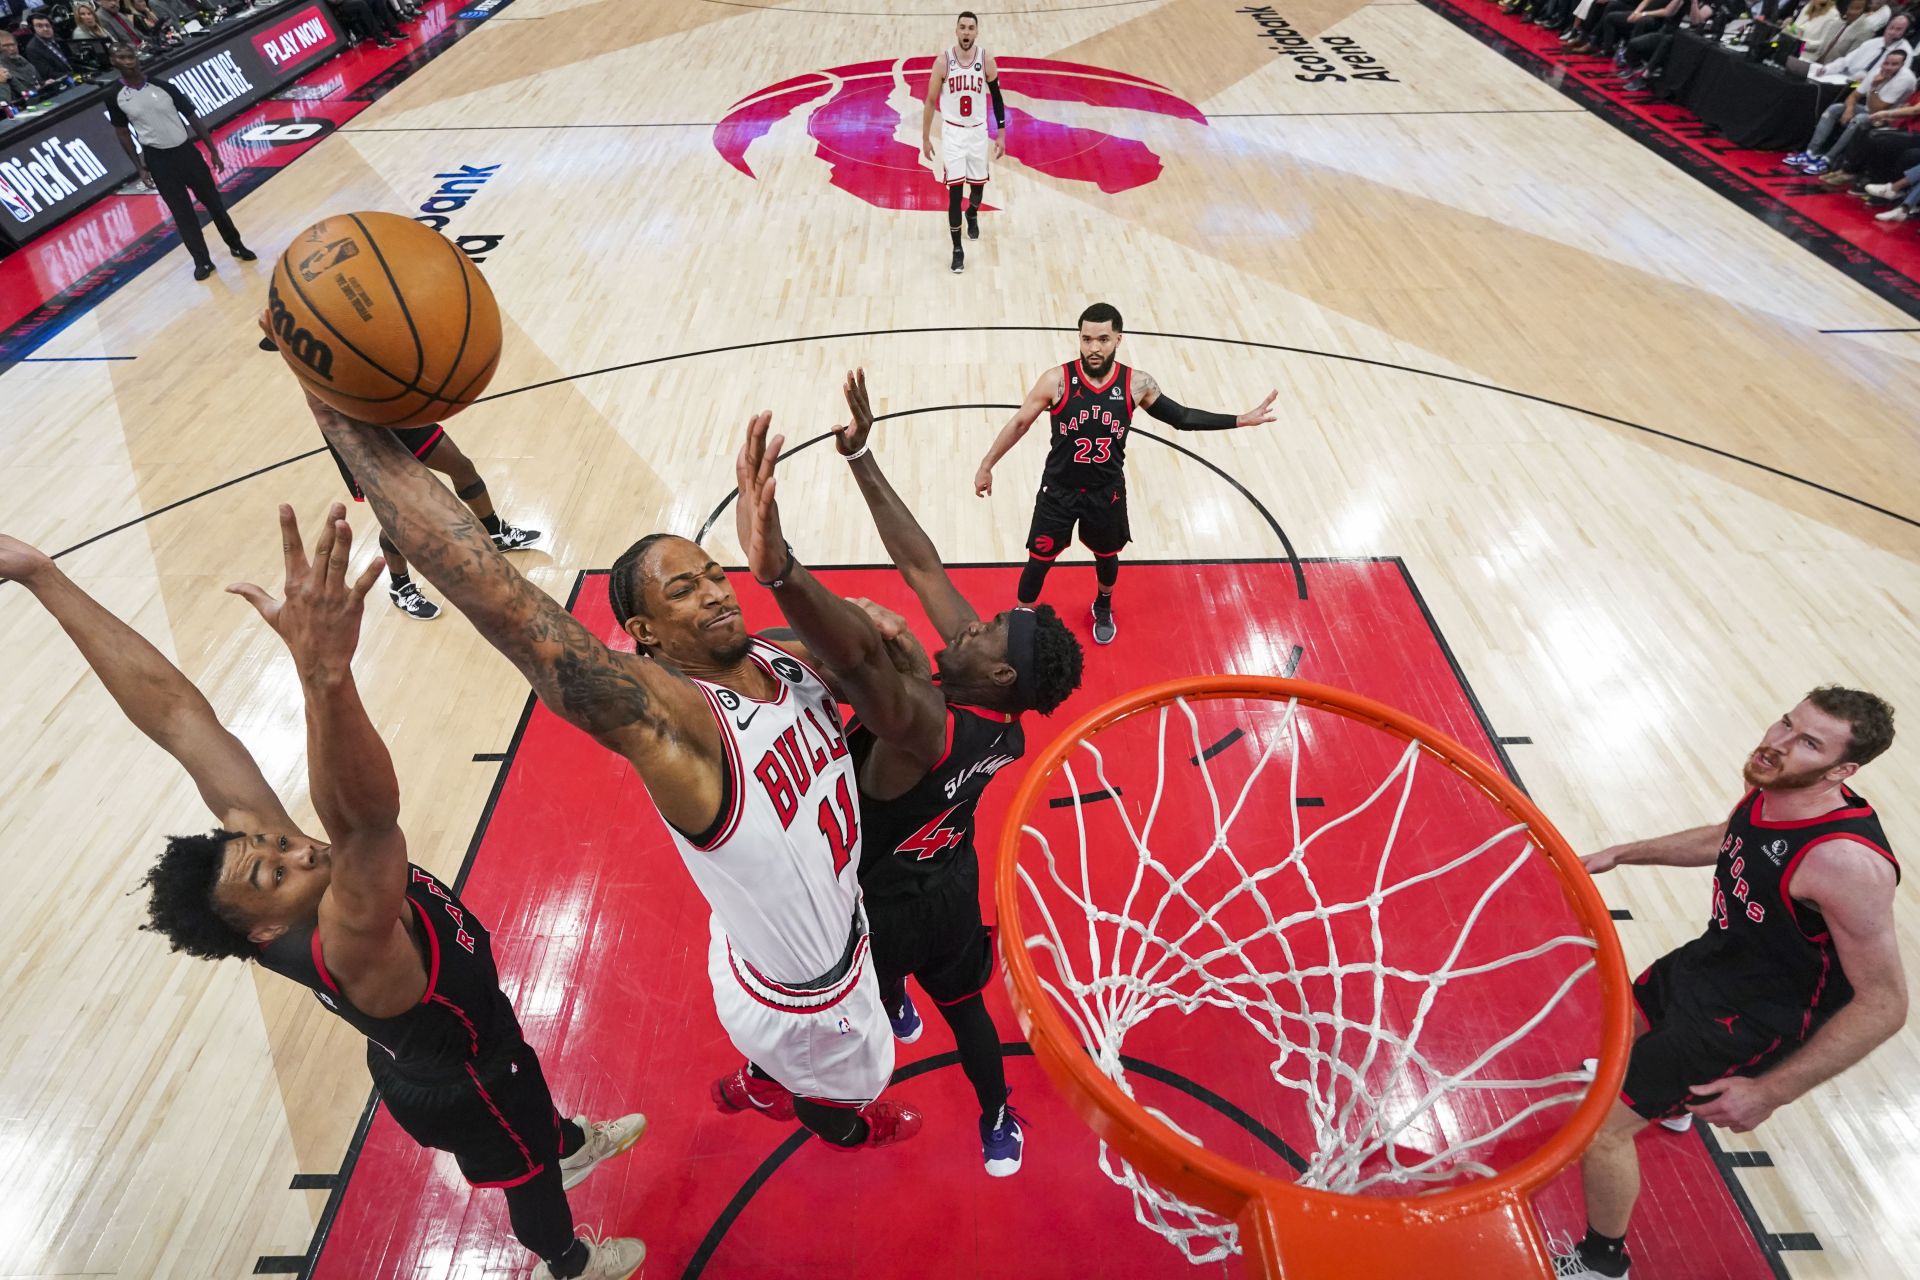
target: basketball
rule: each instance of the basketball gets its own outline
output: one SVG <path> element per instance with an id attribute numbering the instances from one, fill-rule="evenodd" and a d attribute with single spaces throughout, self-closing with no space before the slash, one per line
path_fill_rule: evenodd
<path id="1" fill-rule="evenodd" d="M 503 340 L 496 299 L 479 271 L 451 241 L 416 221 L 391 213 L 365 212 L 329 216 L 296 236 L 273 268 L 267 316 L 279 354 L 306 386 L 328 404 L 358 421 L 394 428 L 422 426 L 458 413 L 483 393 L 497 366 Z"/>

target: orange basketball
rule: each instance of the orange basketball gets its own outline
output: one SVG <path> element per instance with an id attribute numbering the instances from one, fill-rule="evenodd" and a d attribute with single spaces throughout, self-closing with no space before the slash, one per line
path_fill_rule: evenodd
<path id="1" fill-rule="evenodd" d="M 281 256 L 273 272 L 267 312 L 273 338 L 285 362 L 319 398 L 358 421 L 395 428 L 426 425 L 459 412 L 483 393 L 498 363 L 503 342 L 497 302 L 479 271 L 449 239 L 407 217 L 366 211 L 328 217 L 299 234 Z"/>

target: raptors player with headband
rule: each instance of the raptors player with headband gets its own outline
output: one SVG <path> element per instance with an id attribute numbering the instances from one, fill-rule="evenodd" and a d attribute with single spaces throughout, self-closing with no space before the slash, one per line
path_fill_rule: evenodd
<path id="1" fill-rule="evenodd" d="M 1220 430 L 1271 423 L 1274 390 L 1254 409 L 1237 416 L 1190 409 L 1175 403 L 1148 373 L 1117 363 L 1115 358 L 1124 333 L 1121 313 L 1108 303 L 1095 303 L 1081 314 L 1079 322 L 1080 359 L 1044 374 L 996 438 L 977 471 L 973 487 L 979 497 L 992 493 L 992 468 L 1045 411 L 1051 418 L 1049 450 L 1027 540 L 1029 559 L 1019 582 L 1018 601 L 1025 607 L 1037 601 L 1048 570 L 1078 528 L 1082 541 L 1095 556 L 1098 590 L 1092 609 L 1092 635 L 1097 644 L 1111 644 L 1116 634 L 1111 597 L 1118 574 L 1120 550 L 1130 541 L 1123 457 L 1135 405 L 1178 430 Z"/>
<path id="2" fill-rule="evenodd" d="M 641 538 L 615 561 L 608 584 L 615 616 L 638 652 L 617 653 L 509 565 L 472 513 L 389 431 L 354 422 L 309 397 L 324 435 L 353 473 L 393 543 L 517 667 L 551 710 L 630 762 L 645 784 L 689 872 L 711 906 L 708 964 L 718 1019 L 747 1062 L 713 1084 L 712 1099 L 723 1112 L 758 1111 L 778 1120 L 795 1117 L 836 1148 L 878 1146 L 908 1138 L 920 1127 L 918 1114 L 877 1098 L 893 1072 L 893 1043 L 873 973 L 857 881 L 861 828 L 850 755 L 833 695 L 799 650 L 789 652 L 747 633 L 727 573 L 696 543 L 661 533 Z"/>
<path id="3" fill-rule="evenodd" d="M 964 252 L 961 241 L 962 185 L 968 185 L 970 201 L 964 213 L 968 239 L 979 239 L 978 213 L 988 176 L 989 141 L 984 108 L 990 97 L 997 132 L 991 143 L 993 159 L 1004 155 L 1006 119 L 995 62 L 978 43 L 978 17 L 971 11 L 961 11 L 956 24 L 956 43 L 933 57 L 923 114 L 923 153 L 929 161 L 937 161 L 941 178 L 948 190 L 948 220 L 952 246 L 951 270 L 956 274 L 964 271 Z M 938 111 L 943 124 L 937 159 L 931 135 L 934 112 Z"/>
<path id="4" fill-rule="evenodd" d="M 835 433 L 890 556 L 943 640 L 936 679 L 927 655 L 899 616 L 869 602 L 862 609 L 837 597 L 794 560 L 781 532 L 772 471 L 783 441 L 766 442 L 766 420 L 758 418 L 738 459 L 740 534 L 756 576 L 771 575 L 779 605 L 813 653 L 852 699 L 860 721 L 849 733 L 865 830 L 860 873 L 881 994 L 898 1039 L 917 1041 L 923 1025 L 905 985 L 913 976 L 949 1025 L 980 1108 L 978 1130 L 987 1174 L 1008 1177 L 1021 1166 L 1025 1135 L 1009 1103 L 1000 1039 L 981 993 L 992 972 L 993 941 L 981 918 L 974 830 L 978 802 L 996 774 L 1024 755 L 1023 712 L 1049 714 L 1079 687 L 1083 664 L 1081 646 L 1050 608 L 1009 610 L 984 621 L 950 580 L 935 547 L 886 479 L 866 444 L 873 420 L 863 372 L 848 375 L 844 388 L 852 420 Z"/>
<path id="5" fill-rule="evenodd" d="M 1727 820 L 1675 834 L 1611 847 L 1583 859 L 1590 874 L 1625 865 L 1714 866 L 1711 919 L 1702 935 L 1654 962 L 1634 983 L 1639 1035 L 1631 1047 L 1622 1093 L 1581 1163 L 1589 1231 L 1570 1254 L 1557 1260 L 1557 1275 L 1588 1280 L 1620 1280 L 1631 1272 L 1624 1240 L 1641 1183 L 1635 1140 L 1651 1121 L 1692 1116 L 1742 1133 L 1753 1129 L 1779 1107 L 1854 1065 L 1903 1026 L 1909 1006 L 1893 906 L 1900 870 L 1873 807 L 1846 782 L 1893 743 L 1893 709 L 1879 697 L 1859 689 L 1816 688 L 1768 729 L 1742 769 L 1748 789 Z"/>

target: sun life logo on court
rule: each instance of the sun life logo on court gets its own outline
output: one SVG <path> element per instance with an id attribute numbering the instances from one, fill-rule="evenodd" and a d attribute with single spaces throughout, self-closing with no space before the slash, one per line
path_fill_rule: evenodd
<path id="1" fill-rule="evenodd" d="M 500 172 L 501 164 L 485 166 L 462 165 L 456 172 L 433 174 L 441 184 L 421 206 L 414 220 L 444 234 L 451 221 L 450 215 L 466 208 L 480 188 Z M 456 246 L 476 264 L 486 262 L 486 255 L 497 249 L 504 241 L 504 235 L 463 234 L 453 238 Z"/>
<path id="2" fill-rule="evenodd" d="M 278 348 L 324 380 L 331 381 L 333 353 L 329 344 L 296 324 L 279 294 L 276 286 L 269 286 L 269 320 Z"/>
<path id="3" fill-rule="evenodd" d="M 831 185 L 875 206 L 895 210 L 945 210 L 947 192 L 920 154 L 918 125 L 933 59 L 925 55 L 836 66 L 783 81 L 738 100 L 715 129 L 712 142 L 728 164 L 749 177 L 757 177 L 747 158 L 749 150 L 789 118 L 800 114 L 815 156 L 826 165 Z M 1007 156 L 1028 168 L 1060 181 L 1090 184 L 1109 194 L 1141 187 L 1157 180 L 1163 169 L 1161 157 L 1143 142 L 1122 132 L 1144 114 L 1207 126 L 1205 114 L 1163 86 L 1130 74 L 1078 63 L 1009 56 L 996 59 L 1008 105 Z M 1082 118 L 1089 108 L 1111 112 L 1110 129 L 1067 124 L 1047 117 L 1056 102 Z"/>

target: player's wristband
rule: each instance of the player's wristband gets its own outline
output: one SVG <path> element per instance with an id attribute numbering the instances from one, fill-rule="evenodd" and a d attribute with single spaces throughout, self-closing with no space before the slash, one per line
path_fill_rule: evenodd
<path id="1" fill-rule="evenodd" d="M 795 567 L 795 557 L 790 543 L 786 543 L 786 561 L 781 570 L 770 581 L 754 580 L 761 586 L 770 590 L 778 590 L 785 586 Z"/>
<path id="2" fill-rule="evenodd" d="M 1190 409 L 1174 402 L 1162 390 L 1147 408 L 1149 415 L 1180 430 L 1219 430 L 1230 429 L 1238 426 L 1237 418 L 1233 415 Z"/>
<path id="3" fill-rule="evenodd" d="M 846 462 L 851 462 L 865 456 L 869 453 L 870 442 L 862 445 L 860 449 L 853 453 L 841 455 Z"/>

